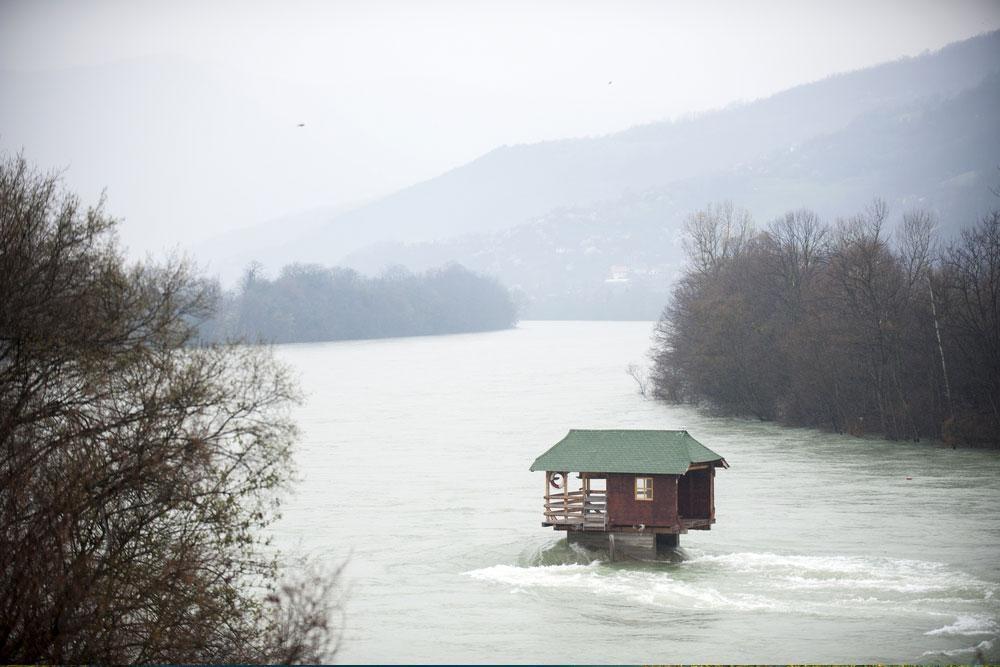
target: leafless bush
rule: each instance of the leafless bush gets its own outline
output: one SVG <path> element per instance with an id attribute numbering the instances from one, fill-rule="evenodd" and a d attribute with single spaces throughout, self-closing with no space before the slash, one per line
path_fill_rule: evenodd
<path id="1" fill-rule="evenodd" d="M 648 396 L 648 392 L 649 378 L 645 370 L 641 368 L 638 364 L 630 363 L 626 369 L 626 374 L 630 376 L 636 383 L 640 394 L 645 398 Z"/>
<path id="2" fill-rule="evenodd" d="M 343 591 L 340 585 L 343 564 L 332 570 L 314 560 L 301 560 L 287 571 L 284 579 L 270 591 L 266 598 L 269 622 L 261 653 L 271 663 L 294 664 L 327 661 L 333 657 L 339 648 L 340 632 L 344 625 Z"/>

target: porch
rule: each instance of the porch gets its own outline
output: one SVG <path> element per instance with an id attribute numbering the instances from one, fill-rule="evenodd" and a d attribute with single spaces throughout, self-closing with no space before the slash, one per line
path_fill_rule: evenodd
<path id="1" fill-rule="evenodd" d="M 553 495 L 546 494 L 545 498 L 543 526 L 577 530 L 607 531 L 607 490 L 595 490 L 581 489 L 573 491 L 566 491 Z"/>

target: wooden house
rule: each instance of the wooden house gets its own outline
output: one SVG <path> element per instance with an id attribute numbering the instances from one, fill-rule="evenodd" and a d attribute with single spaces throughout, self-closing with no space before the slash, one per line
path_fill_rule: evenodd
<path id="1" fill-rule="evenodd" d="M 715 521 L 714 484 L 716 467 L 729 467 L 724 458 L 706 447 L 682 430 L 570 430 L 565 437 L 536 459 L 529 470 L 545 472 L 544 519 L 542 525 L 567 532 L 571 540 L 599 547 L 607 545 L 613 556 L 625 545 L 643 555 L 658 548 L 678 546 L 678 535 L 691 530 L 708 530 Z"/>

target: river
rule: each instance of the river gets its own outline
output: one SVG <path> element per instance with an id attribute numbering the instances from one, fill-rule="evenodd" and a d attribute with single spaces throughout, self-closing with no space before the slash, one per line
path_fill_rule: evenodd
<path id="1" fill-rule="evenodd" d="M 895 443 L 724 418 L 644 399 L 625 370 L 628 363 L 646 363 L 652 324 L 637 322 L 523 322 L 514 330 L 478 334 L 278 346 L 278 356 L 296 368 L 308 399 L 296 413 L 303 432 L 296 456 L 301 477 L 274 531 L 280 544 L 334 564 L 346 559 L 346 630 L 338 660 L 348 662 L 972 662 L 976 647 L 995 662 L 1000 658 L 1000 459 L 995 452 L 944 449 L 927 443 Z M 716 482 L 717 525 L 684 535 L 675 559 L 657 564 L 609 564 L 568 546 L 561 534 L 541 526 L 543 475 L 527 471 L 533 459 L 561 438 L 569 428 L 683 428 L 726 458 L 732 468 L 719 471 Z"/>

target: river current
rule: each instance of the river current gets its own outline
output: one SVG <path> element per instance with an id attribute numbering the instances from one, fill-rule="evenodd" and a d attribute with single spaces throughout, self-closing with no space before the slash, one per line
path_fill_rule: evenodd
<path id="1" fill-rule="evenodd" d="M 523 322 L 514 330 L 478 334 L 278 346 L 277 355 L 295 368 L 308 399 L 296 412 L 303 433 L 296 454 L 300 478 L 274 531 L 282 546 L 333 564 L 346 560 L 345 639 L 336 659 L 347 662 L 971 662 L 978 652 L 994 662 L 1000 660 L 1000 460 L 996 452 L 945 449 L 930 443 L 897 443 L 706 415 L 692 408 L 645 400 L 625 370 L 629 362 L 646 366 L 652 324 L 637 322 Z M 543 475 L 527 471 L 532 461 L 571 428 L 682 428 L 727 459 L 731 467 L 716 478 L 717 524 L 710 530 L 687 533 L 673 558 L 657 563 L 609 563 L 592 553 L 568 546 L 562 534 L 541 526 Z"/>

